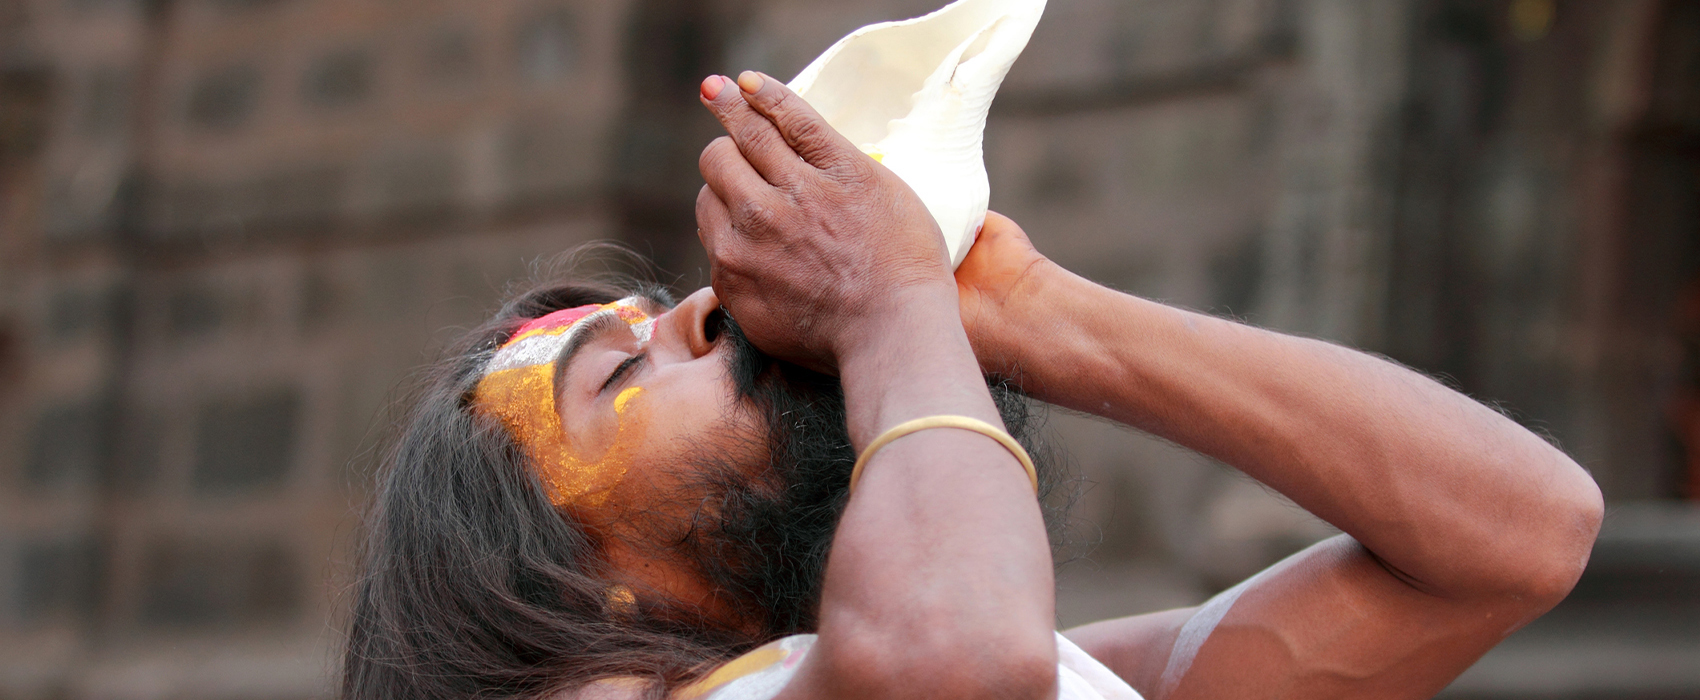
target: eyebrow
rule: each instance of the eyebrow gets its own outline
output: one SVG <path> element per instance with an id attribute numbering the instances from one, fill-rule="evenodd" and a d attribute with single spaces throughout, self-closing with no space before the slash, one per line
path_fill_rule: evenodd
<path id="1" fill-rule="evenodd" d="M 647 302 L 655 309 L 666 310 L 675 305 L 673 298 L 666 290 L 656 287 L 646 287 L 635 292 L 631 296 L 641 301 Z M 650 313 L 651 309 L 644 309 L 645 313 Z"/>
<path id="2" fill-rule="evenodd" d="M 629 325 L 615 313 L 599 311 L 593 317 L 581 321 L 582 326 L 568 331 L 571 335 L 555 360 L 555 369 L 553 379 L 553 394 L 558 414 L 560 401 L 559 397 L 572 364 L 585 348 L 616 330 L 629 330 Z"/>

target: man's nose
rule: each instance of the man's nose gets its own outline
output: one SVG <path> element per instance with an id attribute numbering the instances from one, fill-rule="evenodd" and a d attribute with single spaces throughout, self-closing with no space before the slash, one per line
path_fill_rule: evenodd
<path id="1" fill-rule="evenodd" d="M 710 334 L 717 330 L 707 328 L 710 318 L 720 307 L 719 301 L 712 288 L 702 288 L 690 295 L 656 321 L 663 327 L 659 339 L 665 339 L 671 344 L 676 343 L 688 351 L 693 359 L 708 354 L 714 347 Z"/>

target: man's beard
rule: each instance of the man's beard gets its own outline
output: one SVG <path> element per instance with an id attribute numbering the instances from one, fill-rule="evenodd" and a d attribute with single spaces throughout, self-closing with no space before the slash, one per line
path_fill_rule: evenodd
<path id="1" fill-rule="evenodd" d="M 857 456 L 849 436 L 842 390 L 836 378 L 773 359 L 753 346 L 730 317 L 723 315 L 718 331 L 727 348 L 727 368 L 740 407 L 758 426 L 739 449 L 703 451 L 691 466 L 700 477 L 701 507 L 679 548 L 749 626 L 737 631 L 751 644 L 815 629 L 822 582 L 834 532 L 849 496 L 849 475 Z M 1046 490 L 1057 481 L 1052 459 L 1035 441 L 1041 421 L 1028 399 L 1006 383 L 992 381 L 989 388 L 1008 429 L 1031 452 Z M 732 455 L 763 454 L 768 468 L 751 471 L 748 464 L 731 463 Z"/>

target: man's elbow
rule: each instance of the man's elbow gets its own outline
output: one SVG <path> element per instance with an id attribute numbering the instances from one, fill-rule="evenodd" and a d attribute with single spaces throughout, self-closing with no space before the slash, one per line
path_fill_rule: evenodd
<path id="1" fill-rule="evenodd" d="M 955 666 L 941 677 L 936 677 L 937 686 L 946 692 L 931 697 L 964 698 L 996 698 L 1000 700 L 1050 700 L 1055 697 L 1057 686 L 1057 661 L 1053 646 L 1049 654 L 1029 653 L 988 653 L 984 650 L 972 650 L 955 656 Z"/>
<path id="2" fill-rule="evenodd" d="M 939 665 L 924 671 L 926 684 L 939 692 L 924 694 L 931 698 L 995 698 L 1001 700 L 1049 700 L 1054 697 L 1057 686 L 1057 662 L 1053 643 L 1049 653 L 1035 653 L 1039 650 L 1017 651 L 999 650 L 960 645 L 949 651 L 941 651 L 935 658 Z"/>
<path id="3" fill-rule="evenodd" d="M 1556 605 L 1570 593 L 1584 572 L 1599 532 L 1604 515 L 1603 497 L 1596 483 L 1579 467 L 1574 467 L 1576 476 L 1567 480 L 1544 510 L 1544 517 L 1531 519 L 1542 524 L 1545 532 L 1539 533 L 1538 557 L 1533 561 L 1521 588 L 1528 602 L 1544 611 Z"/>
<path id="4" fill-rule="evenodd" d="M 999 639 L 965 637 L 893 640 L 865 639 L 838 647 L 839 663 L 835 664 L 864 682 L 855 683 L 882 697 L 977 698 L 1044 700 L 1054 697 L 1057 684 L 1057 663 L 1054 638 L 1047 633 L 1041 645 L 1029 635 L 1000 635 Z"/>

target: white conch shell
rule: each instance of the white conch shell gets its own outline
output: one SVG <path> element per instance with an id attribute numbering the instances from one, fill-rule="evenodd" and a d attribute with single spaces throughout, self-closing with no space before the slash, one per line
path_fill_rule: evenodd
<path id="1" fill-rule="evenodd" d="M 986 116 L 996 91 L 1030 37 L 1044 9 L 1046 0 L 959 0 L 921 18 L 868 25 L 839 40 L 788 84 L 839 131 L 898 175 L 920 196 L 943 233 L 953 267 L 961 263 L 983 222 L 989 199 L 989 184 L 981 152 Z"/>

